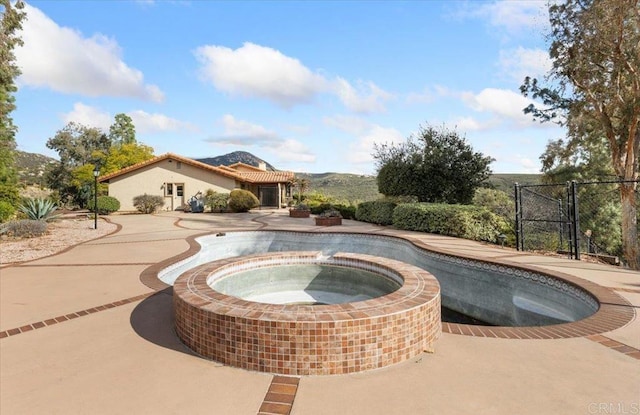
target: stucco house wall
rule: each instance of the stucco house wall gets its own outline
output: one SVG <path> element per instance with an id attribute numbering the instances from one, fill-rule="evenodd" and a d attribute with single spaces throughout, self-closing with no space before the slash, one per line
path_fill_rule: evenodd
<path id="1" fill-rule="evenodd" d="M 180 207 L 199 191 L 204 192 L 208 189 L 212 189 L 217 192 L 227 193 L 239 186 L 233 178 L 227 177 L 172 159 L 166 159 L 158 162 L 115 177 L 109 180 L 109 195 L 119 199 L 121 206 L 119 211 L 135 211 L 136 209 L 133 205 L 133 198 L 144 193 L 163 196 L 165 201 L 164 210 L 174 210 Z M 167 183 L 172 185 L 172 195 L 167 195 Z M 182 196 L 178 194 L 177 184 L 183 184 Z"/>

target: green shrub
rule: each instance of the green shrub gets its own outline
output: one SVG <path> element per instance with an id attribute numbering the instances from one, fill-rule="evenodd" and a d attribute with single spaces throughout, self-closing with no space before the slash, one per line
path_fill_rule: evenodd
<path id="1" fill-rule="evenodd" d="M 97 198 L 98 212 L 101 215 L 107 215 L 120 209 L 120 202 L 116 198 L 109 196 L 100 196 Z M 88 209 L 94 212 L 94 200 L 90 200 L 88 204 Z"/>
<path id="2" fill-rule="evenodd" d="M 497 242 L 497 236 L 507 230 L 508 226 L 504 219 L 482 207 L 467 205 L 460 205 L 416 203 L 398 205 L 393 213 L 393 225 L 400 229 L 439 234 L 467 239 L 482 241 Z"/>
<path id="3" fill-rule="evenodd" d="M 47 223 L 43 220 L 35 220 L 25 219 L 21 220 L 11 221 L 3 225 L 0 233 L 5 234 L 9 236 L 21 238 L 28 238 L 41 236 L 47 231 Z"/>
<path id="4" fill-rule="evenodd" d="M 156 210 L 164 205 L 164 197 L 157 195 L 149 195 L 145 194 L 137 196 L 133 198 L 133 204 L 136 209 L 142 213 L 149 214 L 155 212 Z"/>
<path id="5" fill-rule="evenodd" d="M 393 222 L 393 213 L 397 205 L 395 202 L 384 200 L 377 200 L 375 201 L 364 202 L 359 204 L 355 213 L 355 218 L 360 221 L 382 225 L 391 225 Z"/>
<path id="6" fill-rule="evenodd" d="M 42 220 L 46 221 L 55 219 L 60 215 L 53 215 L 53 213 L 57 208 L 54 202 L 50 200 L 42 198 L 38 198 L 36 199 L 26 199 L 23 203 L 18 206 L 19 211 L 25 214 L 28 219 L 37 221 Z"/>
<path id="7" fill-rule="evenodd" d="M 228 193 L 218 193 L 212 189 L 208 189 L 205 193 L 204 200 L 205 198 L 205 204 L 209 207 L 211 212 L 215 211 L 220 212 L 227 210 L 228 201 L 230 196 Z"/>
<path id="8" fill-rule="evenodd" d="M 6 222 L 8 220 L 14 215 L 15 211 L 15 207 L 8 202 L 3 200 L 0 200 L 0 223 Z"/>
<path id="9" fill-rule="evenodd" d="M 319 215 L 327 211 L 335 210 L 339 212 L 342 218 L 347 219 L 355 219 L 356 207 L 354 206 L 342 204 L 323 203 L 321 204 L 310 206 L 311 214 Z"/>
<path id="10" fill-rule="evenodd" d="M 228 205 L 230 210 L 233 212 L 246 212 L 251 209 L 259 206 L 259 201 L 255 195 L 249 191 L 245 190 L 238 189 L 231 191 Z"/>

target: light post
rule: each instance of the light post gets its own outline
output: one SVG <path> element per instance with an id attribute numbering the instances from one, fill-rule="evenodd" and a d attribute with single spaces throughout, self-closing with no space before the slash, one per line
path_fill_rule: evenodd
<path id="1" fill-rule="evenodd" d="M 96 165 L 93 171 L 94 179 L 94 229 L 98 230 L 97 229 L 97 223 L 98 213 L 97 200 L 98 182 L 97 180 L 100 173 L 100 168 Z"/>

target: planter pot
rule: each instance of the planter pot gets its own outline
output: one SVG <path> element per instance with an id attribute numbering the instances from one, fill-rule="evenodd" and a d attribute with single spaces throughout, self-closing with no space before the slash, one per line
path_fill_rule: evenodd
<path id="1" fill-rule="evenodd" d="M 289 209 L 290 217 L 297 218 L 309 218 L 310 216 L 310 210 L 301 210 Z"/>
<path id="2" fill-rule="evenodd" d="M 338 217 L 317 217 L 316 216 L 315 221 L 316 226 L 335 226 L 342 225 L 342 218 Z"/>

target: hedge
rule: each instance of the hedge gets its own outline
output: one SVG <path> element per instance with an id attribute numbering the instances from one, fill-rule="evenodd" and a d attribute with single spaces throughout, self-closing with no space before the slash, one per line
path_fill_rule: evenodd
<path id="1" fill-rule="evenodd" d="M 372 201 L 360 203 L 357 208 L 355 216 L 357 220 L 381 225 L 391 225 L 393 222 L 393 213 L 398 205 L 394 202 L 383 200 L 378 200 L 376 201 Z"/>
<path id="2" fill-rule="evenodd" d="M 310 210 L 312 214 L 318 215 L 326 211 L 331 210 L 336 210 L 340 212 L 342 218 L 347 219 L 355 219 L 356 215 L 356 207 L 342 204 L 334 204 L 325 203 L 317 205 L 310 204 Z"/>
<path id="3" fill-rule="evenodd" d="M 246 212 L 253 208 L 258 207 L 260 202 L 254 194 L 246 190 L 236 189 L 231 191 L 229 200 L 228 205 L 229 209 L 233 212 Z"/>
<path id="4" fill-rule="evenodd" d="M 417 231 L 438 234 L 467 239 L 481 241 L 497 242 L 497 236 L 509 228 L 504 219 L 482 207 L 467 205 L 434 204 L 426 203 L 411 203 L 398 205 L 393 212 L 393 225 L 400 229 Z"/>

